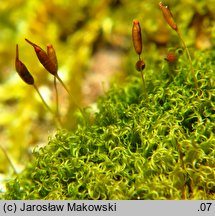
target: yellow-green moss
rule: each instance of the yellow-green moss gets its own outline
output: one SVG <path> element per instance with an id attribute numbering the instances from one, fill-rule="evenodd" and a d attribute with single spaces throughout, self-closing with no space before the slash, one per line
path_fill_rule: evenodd
<path id="1" fill-rule="evenodd" d="M 98 100 L 99 111 L 95 117 L 95 121 L 92 125 L 86 126 L 80 125 L 75 132 L 64 130 L 57 132 L 45 147 L 34 152 L 34 158 L 30 165 L 14 180 L 7 184 L 7 191 L 4 195 L 3 199 L 215 199 L 215 100 L 215 74 L 213 65 L 215 52 L 198 53 L 195 56 L 194 66 L 198 83 L 199 89 L 195 88 L 185 62 L 180 62 L 174 78 L 170 83 L 166 75 L 168 68 L 161 69 L 157 67 L 150 78 L 145 70 L 148 93 L 148 101 L 145 100 L 140 77 L 136 76 L 129 76 L 127 86 L 115 86 L 103 97 Z M 184 79 L 188 75 L 188 80 Z"/>

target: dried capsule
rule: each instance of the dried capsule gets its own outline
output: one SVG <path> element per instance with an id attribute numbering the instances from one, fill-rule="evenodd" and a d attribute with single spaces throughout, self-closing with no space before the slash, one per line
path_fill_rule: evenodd
<path id="1" fill-rule="evenodd" d="M 176 31 L 177 31 L 177 25 L 174 20 L 173 17 L 172 13 L 171 12 L 168 7 L 169 6 L 164 6 L 162 2 L 159 3 L 160 10 L 161 8 L 164 17 L 166 21 L 169 25 L 170 27 Z"/>
<path id="2" fill-rule="evenodd" d="M 33 43 L 27 39 L 25 39 L 27 42 L 33 46 L 37 56 L 40 62 L 45 68 L 45 69 L 53 75 L 55 76 L 57 73 L 56 67 L 52 61 L 50 59 L 47 53 L 41 48 L 37 45 Z"/>
<path id="3" fill-rule="evenodd" d="M 177 61 L 177 55 L 175 53 L 171 52 L 167 54 L 166 58 L 163 58 L 170 63 L 173 63 Z"/>
<path id="4" fill-rule="evenodd" d="M 47 54 L 49 58 L 52 62 L 54 64 L 56 73 L 57 73 L 58 69 L 58 65 L 57 58 L 55 50 L 51 44 L 48 44 L 47 47 Z"/>
<path id="5" fill-rule="evenodd" d="M 30 73 L 27 68 L 19 59 L 19 55 L 18 44 L 16 46 L 16 52 L 15 67 L 17 72 L 21 78 L 24 82 L 30 85 L 34 85 L 34 79 L 32 75 Z"/>
<path id="6" fill-rule="evenodd" d="M 136 70 L 140 72 L 144 70 L 145 66 L 145 64 L 143 60 L 141 59 L 139 59 L 136 63 Z"/>
<path id="7" fill-rule="evenodd" d="M 141 28 L 138 20 L 134 20 L 133 23 L 132 31 L 132 35 L 133 45 L 136 52 L 139 55 L 139 57 L 142 52 L 142 43 Z"/>

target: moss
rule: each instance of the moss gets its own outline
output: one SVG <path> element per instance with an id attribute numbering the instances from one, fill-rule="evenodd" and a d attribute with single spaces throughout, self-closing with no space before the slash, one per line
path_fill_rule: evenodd
<path id="1" fill-rule="evenodd" d="M 168 71 L 167 67 L 154 72 L 154 77 L 148 77 L 146 69 L 146 80 L 148 87 L 148 101 L 144 97 L 141 79 L 133 75 L 129 79 L 128 83 L 123 87 L 115 86 L 103 97 L 98 100 L 99 111 L 95 116 L 95 120 L 93 124 L 86 126 L 80 125 L 75 132 L 64 130 L 58 131 L 46 146 L 34 152 L 34 159 L 24 171 L 14 180 L 7 184 L 7 191 L 4 195 L 3 199 L 141 199 L 215 199 L 215 159 L 215 86 L 214 82 L 215 78 L 212 63 L 214 52 L 196 53 L 194 64 L 199 88 L 195 89 L 191 76 L 185 81 L 188 71 L 186 63 L 181 61 L 175 77 L 170 83 L 166 75 Z"/>

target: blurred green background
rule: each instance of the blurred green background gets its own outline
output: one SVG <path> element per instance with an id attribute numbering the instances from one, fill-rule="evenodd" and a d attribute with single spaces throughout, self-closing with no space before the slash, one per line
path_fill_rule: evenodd
<path id="1" fill-rule="evenodd" d="M 146 62 L 146 70 L 153 70 L 160 66 L 168 47 L 176 47 L 180 46 L 177 36 L 165 22 L 158 6 L 159 0 L 132 0 L 94 0 L 90 1 L 84 0 L 71 1 L 67 0 L 17 0 L 15 1 L 0 1 L 0 144 L 6 151 L 12 160 L 17 170 L 21 171 L 31 157 L 32 149 L 36 146 L 45 145 L 49 137 L 55 133 L 56 127 L 52 116 L 44 107 L 34 89 L 23 82 L 16 73 L 14 68 L 15 54 L 15 46 L 19 43 L 19 53 L 20 57 L 34 77 L 37 86 L 49 105 L 55 110 L 55 92 L 53 86 L 53 77 L 42 67 L 37 58 L 32 47 L 23 40 L 27 38 L 41 47 L 45 50 L 48 43 L 52 43 L 57 53 L 59 67 L 59 75 L 68 87 L 80 106 L 85 107 L 95 103 L 97 97 L 105 92 L 111 83 L 122 83 L 128 76 L 137 74 L 134 67 L 137 56 L 132 47 L 131 34 L 132 23 L 133 19 L 137 19 L 141 22 L 143 41 L 143 57 Z M 215 36 L 215 6 L 212 0 L 183 0 L 179 1 L 171 0 L 162 2 L 169 6 L 187 44 L 193 53 L 197 49 L 213 49 Z M 58 88 L 60 96 L 60 111 L 64 127 L 71 130 L 76 128 L 75 106 L 59 83 Z M 0 183 L 13 174 L 13 171 L 4 152 L 0 148 Z"/>

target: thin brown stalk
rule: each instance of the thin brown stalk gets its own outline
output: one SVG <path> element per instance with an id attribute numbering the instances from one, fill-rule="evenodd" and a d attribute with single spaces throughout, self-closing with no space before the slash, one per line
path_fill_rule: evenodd
<path id="1" fill-rule="evenodd" d="M 55 90 L 56 102 L 56 115 L 58 118 L 59 119 L 60 119 L 59 106 L 59 98 L 57 86 L 56 79 L 55 75 L 54 78 L 54 86 Z"/>
<path id="2" fill-rule="evenodd" d="M 183 39 L 179 30 L 178 28 L 176 31 L 182 43 L 184 49 L 187 55 L 190 66 L 191 72 L 193 77 L 194 83 L 196 88 L 198 88 L 198 84 L 197 80 L 195 76 L 194 67 L 193 69 L 192 61 L 189 50 L 188 49 Z"/>
<path id="3" fill-rule="evenodd" d="M 141 69 L 141 76 L 143 84 L 144 95 L 146 99 L 147 101 L 148 99 L 148 93 L 147 95 L 146 85 L 143 72 Z"/>
<path id="4" fill-rule="evenodd" d="M 38 88 L 34 83 L 33 85 L 34 89 L 35 89 L 44 105 L 49 112 L 53 114 L 55 120 L 58 124 L 61 128 L 62 127 L 62 123 L 59 117 L 57 116 L 56 115 L 53 111 L 45 101 L 40 92 L 38 89 Z"/>
<path id="5" fill-rule="evenodd" d="M 17 175 L 17 172 L 15 167 L 8 154 L 5 148 L 1 145 L 0 146 L 0 147 L 2 150 L 4 154 L 12 168 L 15 174 Z"/>
<path id="6" fill-rule="evenodd" d="M 57 73 L 55 76 L 62 85 L 69 95 L 72 101 L 75 105 L 80 111 L 85 121 L 86 124 L 86 115 L 83 109 L 79 106 L 74 98 L 67 87 Z"/>

